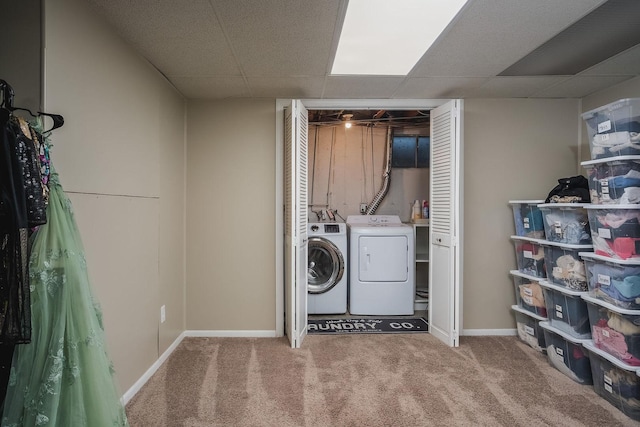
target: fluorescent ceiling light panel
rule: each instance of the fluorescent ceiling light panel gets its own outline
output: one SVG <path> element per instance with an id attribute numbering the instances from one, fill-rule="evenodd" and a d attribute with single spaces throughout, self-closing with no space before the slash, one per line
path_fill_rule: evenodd
<path id="1" fill-rule="evenodd" d="M 467 0 L 349 0 L 345 18 L 332 68 L 331 75 L 407 75 L 413 67 L 465 4 Z"/>

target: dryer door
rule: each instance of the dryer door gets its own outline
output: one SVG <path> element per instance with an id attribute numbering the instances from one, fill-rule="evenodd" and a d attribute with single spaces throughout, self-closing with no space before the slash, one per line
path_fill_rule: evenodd
<path id="1" fill-rule="evenodd" d="M 409 263 L 408 258 L 408 240 L 407 236 L 358 236 L 358 252 L 359 256 L 358 265 L 358 278 L 360 282 L 398 282 L 403 283 L 408 280 Z"/>
<path id="2" fill-rule="evenodd" d="M 311 294 L 319 294 L 324 293 L 332 289 L 341 279 L 344 273 L 344 259 L 342 254 L 335 244 L 328 240 L 321 237 L 313 237 L 309 239 L 308 248 L 308 292 Z"/>

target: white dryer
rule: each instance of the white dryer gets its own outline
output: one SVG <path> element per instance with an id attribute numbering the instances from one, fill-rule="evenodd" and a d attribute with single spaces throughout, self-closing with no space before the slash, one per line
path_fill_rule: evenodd
<path id="1" fill-rule="evenodd" d="M 308 223 L 308 314 L 343 314 L 347 312 L 347 291 L 348 275 L 347 260 L 348 252 L 346 223 Z"/>
<path id="2" fill-rule="evenodd" d="M 349 313 L 357 315 L 414 315 L 415 281 L 415 268 L 414 232 L 412 226 L 402 223 L 397 215 L 352 215 L 347 218 L 349 237 L 350 274 L 349 281 Z"/>

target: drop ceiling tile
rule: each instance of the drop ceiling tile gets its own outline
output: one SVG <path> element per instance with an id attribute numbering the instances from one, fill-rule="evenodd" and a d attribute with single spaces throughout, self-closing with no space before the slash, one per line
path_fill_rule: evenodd
<path id="1" fill-rule="evenodd" d="M 187 8 L 182 2 L 143 0 L 133 2 L 126 0 L 91 0 L 94 5 L 115 28 L 118 33 L 165 75 L 193 75 L 197 76 L 217 74 L 222 75 L 240 75 L 240 71 L 220 25 L 208 0 L 198 0 L 190 1 Z"/>
<path id="2" fill-rule="evenodd" d="M 247 79 L 250 89 L 252 97 L 290 98 L 321 98 L 324 84 L 324 77 L 251 77 Z"/>
<path id="3" fill-rule="evenodd" d="M 306 76 L 323 76 L 327 73 L 340 2 L 333 0 L 287 0 L 255 1 L 219 0 L 212 3 L 232 44 L 232 48 L 246 76 L 251 77 L 281 77 L 285 75 Z"/>
<path id="4" fill-rule="evenodd" d="M 521 98 L 528 97 L 554 84 L 567 79 L 567 76 L 534 76 L 530 77 L 493 77 L 487 81 L 481 86 L 469 93 L 469 97 L 480 98 Z"/>
<path id="5" fill-rule="evenodd" d="M 364 99 L 371 98 L 388 98 L 392 97 L 397 88 L 403 81 L 405 77 L 389 76 L 331 76 L 327 77 L 323 95 L 323 98 L 360 98 Z"/>
<path id="6" fill-rule="evenodd" d="M 640 74 L 640 44 L 634 47 L 625 51 L 582 72 L 581 75 L 619 75 Z"/>
<path id="7" fill-rule="evenodd" d="M 450 77 L 417 78 L 413 77 L 406 80 L 395 93 L 393 97 L 395 98 L 418 99 L 422 98 L 431 99 L 454 98 L 465 97 L 467 93 L 482 85 L 488 78 Z"/>
<path id="8" fill-rule="evenodd" d="M 170 80 L 183 95 L 189 99 L 212 99 L 235 98 L 250 97 L 250 94 L 242 77 L 214 77 L 210 78 L 202 77 L 173 77 Z"/>
<path id="9" fill-rule="evenodd" d="M 589 95 L 597 91 L 618 84 L 635 76 L 575 76 L 569 78 L 532 95 L 532 97 L 547 98 L 581 98 Z"/>
<path id="10" fill-rule="evenodd" d="M 410 77 L 459 76 L 478 77 L 496 75 L 599 5 L 603 0 L 566 1 L 548 0 L 524 1 L 502 0 L 471 0 L 457 20 L 452 23 L 444 33 L 427 52 L 410 73 Z"/>

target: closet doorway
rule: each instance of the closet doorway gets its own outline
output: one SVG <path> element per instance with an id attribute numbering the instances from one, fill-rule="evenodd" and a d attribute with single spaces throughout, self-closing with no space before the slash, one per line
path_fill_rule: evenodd
<path id="1" fill-rule="evenodd" d="M 429 274 L 429 303 L 428 312 L 430 332 L 451 346 L 457 346 L 461 320 L 461 257 L 460 238 L 461 234 L 462 164 L 462 100 L 276 100 L 276 155 L 278 175 L 276 179 L 276 206 L 284 209 L 277 208 L 276 239 L 276 283 L 284 285 L 276 288 L 276 331 L 278 336 L 287 335 L 293 348 L 300 347 L 306 334 L 307 319 L 306 306 L 307 288 L 306 275 L 306 257 L 301 256 L 302 249 L 306 250 L 306 231 L 308 197 L 306 164 L 310 137 L 308 130 L 309 118 L 307 110 L 409 110 L 430 111 L 431 121 L 431 152 L 430 185 L 431 212 L 430 251 L 432 258 Z"/>

